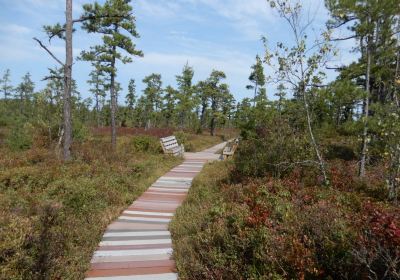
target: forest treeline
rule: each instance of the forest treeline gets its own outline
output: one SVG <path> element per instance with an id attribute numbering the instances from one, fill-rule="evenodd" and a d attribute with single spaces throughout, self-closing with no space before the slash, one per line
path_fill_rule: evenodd
<path id="1" fill-rule="evenodd" d="M 193 81 L 194 71 L 192 67 L 185 65 L 181 74 L 176 76 L 177 89 L 169 85 L 164 88 L 161 75 L 153 73 L 142 79 L 145 87 L 141 94 L 136 93 L 136 82 L 131 78 L 125 92 L 117 81 L 115 94 L 117 98 L 117 105 L 115 121 L 117 127 L 133 127 L 149 129 L 154 128 L 168 128 L 187 129 L 200 133 L 204 128 L 214 136 L 216 127 L 235 127 L 236 103 L 227 84 L 222 81 L 227 77 L 222 71 L 212 71 L 209 78 L 195 84 Z M 33 126 L 42 129 L 47 133 L 49 146 L 55 141 L 62 141 L 63 82 L 59 79 L 48 79 L 46 87 L 37 91 L 29 73 L 23 76 L 21 82 L 13 87 L 11 81 L 11 70 L 6 70 L 0 82 L 3 95 L 1 102 L 2 108 L 1 126 L 12 128 L 15 133 L 22 133 L 23 127 Z M 111 127 L 111 101 L 108 97 L 107 82 L 101 72 L 93 70 L 88 81 L 90 88 L 90 97 L 84 98 L 77 89 L 75 81 L 73 81 L 72 92 L 72 110 L 74 133 L 74 137 L 79 140 L 80 133 L 84 133 L 85 128 L 94 127 Z M 15 139 L 9 143 L 16 148 L 29 148 L 22 135 L 13 135 L 17 138 L 21 137 L 21 144 Z"/>

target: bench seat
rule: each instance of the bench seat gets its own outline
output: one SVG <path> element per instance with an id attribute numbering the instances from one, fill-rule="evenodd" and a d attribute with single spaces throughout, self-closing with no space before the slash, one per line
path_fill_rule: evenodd
<path id="1" fill-rule="evenodd" d="M 225 159 L 231 156 L 233 156 L 238 146 L 239 141 L 240 140 L 236 139 L 235 140 L 228 142 L 226 146 L 223 150 L 222 153 L 222 157 Z"/>
<path id="2" fill-rule="evenodd" d="M 171 154 L 175 156 L 183 156 L 184 152 L 184 147 L 183 145 L 179 145 L 177 140 L 175 136 L 167 136 L 169 137 L 160 138 L 160 142 L 162 147 L 165 154 Z"/>

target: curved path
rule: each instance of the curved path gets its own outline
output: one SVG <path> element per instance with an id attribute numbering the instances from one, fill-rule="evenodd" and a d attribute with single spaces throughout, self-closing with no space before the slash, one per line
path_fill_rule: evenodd
<path id="1" fill-rule="evenodd" d="M 225 142 L 198 153 L 185 153 L 185 159 L 183 163 L 175 167 L 155 182 L 112 223 L 108 227 L 98 248 L 92 257 L 90 270 L 86 274 L 86 279 L 107 280 L 170 280 L 178 278 L 174 262 L 171 258 L 172 250 L 172 243 L 168 225 L 172 218 L 176 209 L 180 206 L 186 196 L 194 177 L 199 173 L 206 162 L 219 159 L 219 155 L 214 153 L 225 147 Z"/>

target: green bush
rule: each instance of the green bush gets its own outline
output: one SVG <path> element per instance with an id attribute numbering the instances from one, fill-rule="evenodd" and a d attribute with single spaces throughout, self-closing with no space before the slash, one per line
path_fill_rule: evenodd
<path id="1" fill-rule="evenodd" d="M 90 136 L 89 130 L 86 125 L 79 121 L 74 121 L 73 126 L 73 137 L 74 141 L 82 142 L 87 139 L 88 139 L 89 134 Z"/>
<path id="2" fill-rule="evenodd" d="M 174 133 L 174 135 L 176 138 L 179 144 L 181 144 L 186 145 L 188 141 L 189 135 L 186 133 L 182 131 L 178 131 Z"/>
<path id="3" fill-rule="evenodd" d="M 132 141 L 133 150 L 137 152 L 145 152 L 152 153 L 156 154 L 161 152 L 162 150 L 160 143 L 158 139 L 154 137 L 145 135 L 138 135 L 140 136 L 135 136 Z"/>
<path id="4" fill-rule="evenodd" d="M 32 145 L 32 135 L 30 132 L 29 126 L 27 125 L 25 125 L 19 124 L 12 128 L 7 138 L 6 137 L 6 142 L 10 149 L 14 150 L 15 151 L 21 150 L 25 150 L 29 149 Z"/>
<path id="5" fill-rule="evenodd" d="M 241 142 L 239 146 L 238 151 L 235 157 L 236 175 L 240 177 L 261 177 L 265 175 L 270 175 L 280 177 L 291 171 L 295 165 L 292 163 L 309 158 L 309 152 L 307 140 L 304 136 L 286 135 L 280 137 L 267 132 L 252 138 Z"/>
<path id="6" fill-rule="evenodd" d="M 351 147 L 343 145 L 337 144 L 332 144 L 327 147 L 327 149 L 325 157 L 327 159 L 341 159 L 347 161 L 355 160 L 357 157 L 355 151 Z"/>

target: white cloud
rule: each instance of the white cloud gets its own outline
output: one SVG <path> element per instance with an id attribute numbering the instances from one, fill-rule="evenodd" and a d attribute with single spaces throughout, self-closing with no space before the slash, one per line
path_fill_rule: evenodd
<path id="1" fill-rule="evenodd" d="M 159 4 L 155 2 L 151 1 L 141 0 L 143 1 L 138 1 L 137 6 L 143 11 L 145 15 L 150 17 L 165 18 L 169 18 L 173 17 L 177 15 L 181 8 L 177 3 L 173 3 L 169 1 L 163 2 L 162 5 Z"/>
<path id="2" fill-rule="evenodd" d="M 25 26 L 11 23 L 11 24 L 4 23 L 0 23 L 0 31 L 3 32 L 12 34 L 17 35 L 25 35 L 31 32 L 32 30 L 29 28 Z"/>
<path id="3" fill-rule="evenodd" d="M 178 0 L 174 2 L 165 0 L 153 1 L 142 0 L 138 2 L 138 7 L 148 16 L 171 20 L 172 19 L 180 19 L 189 20 L 197 22 L 207 22 L 209 19 L 209 15 L 202 15 L 198 13 L 201 7 L 206 8 L 210 10 L 243 35 L 245 39 L 258 40 L 264 34 L 266 26 L 276 21 L 278 17 L 273 13 L 265 0 L 249 0 L 245 1 L 241 0 Z"/>

